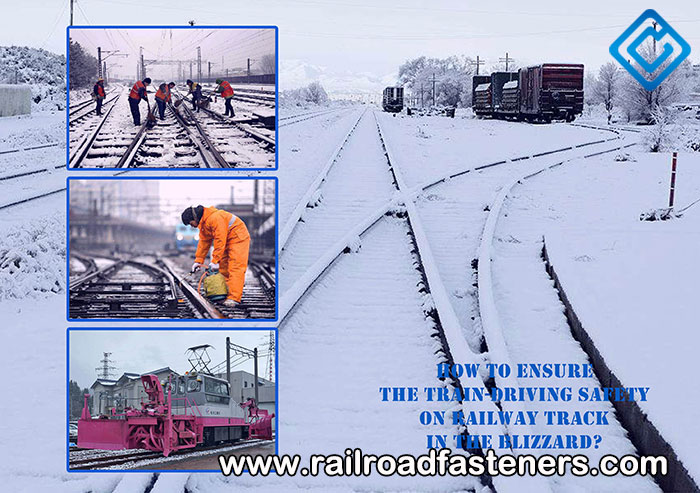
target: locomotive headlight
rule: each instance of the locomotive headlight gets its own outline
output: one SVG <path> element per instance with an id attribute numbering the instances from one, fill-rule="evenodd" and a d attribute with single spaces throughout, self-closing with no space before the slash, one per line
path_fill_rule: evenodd
<path id="1" fill-rule="evenodd" d="M 181 234 L 177 234 L 176 237 L 178 241 L 182 241 L 184 238 L 185 237 Z"/>

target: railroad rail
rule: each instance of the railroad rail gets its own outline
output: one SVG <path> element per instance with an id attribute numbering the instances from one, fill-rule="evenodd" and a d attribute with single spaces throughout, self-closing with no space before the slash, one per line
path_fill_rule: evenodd
<path id="1" fill-rule="evenodd" d="M 275 279 L 265 264 L 250 262 L 250 273 L 246 281 L 242 302 L 234 308 L 226 307 L 221 303 L 212 303 L 199 293 L 199 277 L 183 273 L 172 260 L 155 256 L 151 258 L 116 259 L 112 265 L 75 276 L 69 282 L 69 314 L 72 319 L 94 318 L 157 319 L 274 319 L 276 311 Z M 84 262 L 88 256 L 72 254 Z"/>
<path id="2" fill-rule="evenodd" d="M 614 136 L 542 152 L 527 154 L 450 172 L 412 188 L 407 186 L 380 125 L 377 119 L 377 128 L 397 194 L 361 220 L 340 239 L 318 257 L 316 261 L 296 281 L 292 286 L 284 290 L 280 303 L 280 330 L 288 323 L 300 300 L 332 270 L 334 264 L 355 248 L 377 225 L 385 223 L 388 217 L 404 220 L 407 224 L 409 237 L 416 257 L 414 263 L 423 280 L 418 286 L 431 297 L 430 306 L 435 308 L 425 314 L 432 317 L 439 334 L 440 352 L 452 361 L 474 362 L 490 356 L 491 344 L 490 339 L 494 338 L 493 347 L 498 347 L 498 337 L 485 335 L 482 355 L 477 352 L 467 344 L 460 322 L 449 300 L 445 286 L 437 269 L 427 234 L 415 205 L 416 199 L 429 189 L 461 176 L 473 176 L 475 171 L 483 170 L 501 165 L 528 162 L 529 175 L 540 169 L 549 169 L 570 161 L 581 160 L 631 147 L 637 143 L 612 142 L 621 140 L 620 130 L 600 129 L 612 132 Z M 308 196 L 315 196 L 328 171 L 324 169 L 321 178 L 317 178 L 297 206 L 306 209 Z M 531 487 L 539 491 L 549 491 L 550 487 L 543 478 L 520 479 L 518 481 L 532 481 Z M 286 242 L 299 222 L 295 213 L 285 227 L 286 234 L 282 239 Z M 573 156 L 553 163 L 551 157 L 559 153 L 569 153 Z M 482 384 L 487 388 L 504 383 L 484 379 Z M 506 429 L 505 433 L 526 432 L 526 429 L 512 429 Z M 470 427 L 465 433 L 479 433 L 478 428 Z M 456 380 L 450 383 L 457 388 L 461 383 Z M 488 261 L 479 261 L 479 266 L 488 265 Z M 496 482 L 511 481 L 500 477 Z M 598 150 L 585 151 L 591 147 L 598 147 Z M 345 137 L 341 146 L 346 144 L 349 136 Z M 491 478 L 483 478 L 488 483 Z M 304 222 L 312 220 L 305 217 Z M 538 166 L 541 159 L 544 164 Z"/>
<path id="3" fill-rule="evenodd" d="M 83 449 L 69 452 L 69 470 L 101 470 L 121 466 L 130 469 L 140 468 L 146 465 L 156 465 L 160 463 L 185 460 L 190 457 L 197 457 L 209 453 L 222 452 L 241 449 L 272 443 L 270 440 L 254 439 L 232 443 L 228 443 L 197 447 L 193 449 L 186 449 L 174 451 L 167 457 L 163 457 L 162 453 L 142 450 L 110 451 Z"/>
<path id="4" fill-rule="evenodd" d="M 99 120 L 90 119 L 88 129 L 70 140 L 69 168 L 135 168 L 140 167 L 199 168 L 273 167 L 275 158 L 275 137 L 265 129 L 259 129 L 245 123 L 233 121 L 213 111 L 204 109 L 196 114 L 186 104 L 176 108 L 171 103 L 167 106 L 165 120 L 156 120 L 155 124 L 149 123 L 147 115 L 143 115 L 143 123 L 137 127 L 124 127 L 123 122 L 130 121 L 131 117 L 127 110 L 112 103 Z M 71 131 L 77 134 L 82 120 L 71 121 Z M 152 114 L 156 115 L 156 106 L 153 102 L 148 109 Z"/>
<path id="5" fill-rule="evenodd" d="M 279 118 L 280 124 L 277 126 L 282 127 L 292 125 L 298 123 L 314 118 L 332 113 L 338 111 L 347 109 L 345 108 L 334 108 L 334 109 L 311 112 L 303 113 Z"/>

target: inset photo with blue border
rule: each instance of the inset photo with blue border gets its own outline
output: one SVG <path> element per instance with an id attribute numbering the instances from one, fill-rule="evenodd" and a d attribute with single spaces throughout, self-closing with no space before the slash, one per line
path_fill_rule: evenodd
<path id="1" fill-rule="evenodd" d="M 278 29 L 274 26 L 72 26 L 67 28 L 67 165 L 69 169 L 106 169 L 125 168 L 155 170 L 179 169 L 184 170 L 218 169 L 277 170 L 278 82 Z"/>
<path id="2" fill-rule="evenodd" d="M 67 333 L 67 416 L 66 429 L 67 451 L 66 466 L 68 471 L 189 472 L 221 472 L 218 456 L 231 460 L 242 455 L 265 456 L 278 454 L 277 427 L 278 404 L 276 328 L 250 328 L 199 330 L 181 328 L 171 329 L 154 329 L 68 328 Z"/>
<path id="3" fill-rule="evenodd" d="M 278 183 L 276 178 L 132 177 L 67 178 L 67 253 L 68 271 L 67 315 L 69 320 L 160 320 L 229 321 L 242 320 L 275 321 L 278 315 L 277 270 Z"/>

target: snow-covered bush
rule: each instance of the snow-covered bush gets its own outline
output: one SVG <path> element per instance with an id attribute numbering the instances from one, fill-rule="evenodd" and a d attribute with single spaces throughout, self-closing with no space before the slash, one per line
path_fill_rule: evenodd
<path id="1" fill-rule="evenodd" d="M 26 84 L 30 86 L 32 91 L 33 111 L 58 110 L 65 110 L 65 95 L 66 85 L 65 76 L 66 60 L 63 55 L 57 55 L 42 49 L 17 46 L 0 47 L 0 83 L 15 84 Z"/>
<path id="2" fill-rule="evenodd" d="M 51 292 L 56 293 L 65 291 L 65 259 L 66 251 L 64 238 L 65 224 L 62 213 L 57 212 L 52 215 L 32 222 L 28 225 L 9 227 L 0 239 L 0 299 L 23 298 Z"/>
<path id="3" fill-rule="evenodd" d="M 677 116 L 674 111 L 660 106 L 655 106 L 651 111 L 650 117 L 653 124 L 643 133 L 643 144 L 645 148 L 651 152 L 660 152 L 672 149 L 676 143 L 673 132 L 673 125 Z"/>
<path id="4" fill-rule="evenodd" d="M 310 105 L 325 105 L 329 103 L 330 99 L 320 82 L 314 81 L 305 87 L 284 91 L 280 95 L 281 107 L 302 107 Z"/>

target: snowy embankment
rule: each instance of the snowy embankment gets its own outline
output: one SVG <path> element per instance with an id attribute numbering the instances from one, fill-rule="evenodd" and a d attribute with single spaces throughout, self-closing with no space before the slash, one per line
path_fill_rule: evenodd
<path id="1" fill-rule="evenodd" d="M 572 338 L 558 297 L 541 259 L 542 237 L 547 236 L 548 251 L 570 301 L 607 364 L 626 386 L 650 387 L 649 401 L 638 403 L 697 480 L 700 470 L 694 443 L 700 435 L 696 395 L 689 393 L 683 375 L 692 374 L 693 349 L 698 341 L 688 309 L 695 299 L 692 287 L 699 273 L 696 255 L 692 246 L 697 243 L 700 221 L 700 211 L 691 209 L 681 218 L 670 222 L 640 223 L 638 214 L 649 209 L 664 206 L 667 199 L 670 162 L 669 154 L 655 155 L 629 151 L 627 155 L 607 155 L 569 164 L 533 178 L 514 188 L 508 199 L 495 236 L 493 267 L 498 308 L 511 356 L 518 362 L 531 362 L 537 359 L 583 361 L 581 348 Z M 700 158 L 695 154 L 680 154 L 676 201 L 684 206 L 700 196 Z M 616 453 L 625 453 L 630 445 L 614 428 L 605 427 L 601 447 Z"/>

